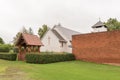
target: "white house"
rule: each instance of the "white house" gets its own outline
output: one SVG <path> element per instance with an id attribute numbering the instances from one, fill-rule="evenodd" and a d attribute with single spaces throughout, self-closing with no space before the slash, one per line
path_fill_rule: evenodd
<path id="1" fill-rule="evenodd" d="M 100 21 L 99 21 L 94 25 L 92 26 L 93 30 L 93 32 L 100 32 L 107 31 L 108 30 L 106 25 Z"/>
<path id="2" fill-rule="evenodd" d="M 58 25 L 56 25 L 51 29 L 48 30 L 41 40 L 44 46 L 41 47 L 41 51 L 43 52 L 47 51 L 52 52 L 65 52 L 72 53 L 72 47 L 71 43 L 72 39 L 72 35 L 79 34 L 80 34 L 80 33 L 66 28 L 61 26 L 59 23 Z"/>

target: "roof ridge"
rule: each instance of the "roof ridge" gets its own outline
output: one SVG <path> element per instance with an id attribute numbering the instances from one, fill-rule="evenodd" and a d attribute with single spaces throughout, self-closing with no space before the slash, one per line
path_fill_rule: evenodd
<path id="1" fill-rule="evenodd" d="M 55 27 L 60 27 L 65 29 L 71 31 L 75 32 L 80 33 L 80 32 L 74 30 L 64 27 L 60 24 L 56 25 L 53 25 L 55 26 L 51 29 L 57 28 Z"/>
<path id="2" fill-rule="evenodd" d="M 35 36 L 36 36 L 38 35 L 26 33 L 21 33 L 23 34 Z"/>

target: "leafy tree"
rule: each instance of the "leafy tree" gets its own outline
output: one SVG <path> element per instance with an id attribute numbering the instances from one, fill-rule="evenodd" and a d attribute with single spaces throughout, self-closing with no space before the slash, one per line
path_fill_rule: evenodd
<path id="1" fill-rule="evenodd" d="M 105 22 L 106 26 L 107 26 L 109 31 L 116 30 L 120 30 L 120 22 L 115 18 L 111 18 L 106 21 L 108 22 Z"/>
<path id="2" fill-rule="evenodd" d="M 29 34 L 34 34 L 32 28 L 30 27 L 28 31 Z"/>
<path id="3" fill-rule="evenodd" d="M 2 38 L 0 36 L 0 44 L 4 44 L 4 42 Z"/>
<path id="4" fill-rule="evenodd" d="M 48 30 L 48 26 L 44 24 L 43 26 L 42 24 L 42 28 L 39 28 L 38 33 L 38 34 L 40 37 L 41 39 Z"/>
<path id="5" fill-rule="evenodd" d="M 15 44 L 21 34 L 21 32 L 18 32 L 14 38 L 13 36 L 13 40 L 14 44 Z"/>

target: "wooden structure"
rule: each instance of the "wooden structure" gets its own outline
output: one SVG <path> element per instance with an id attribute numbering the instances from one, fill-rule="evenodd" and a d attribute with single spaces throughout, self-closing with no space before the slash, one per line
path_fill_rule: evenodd
<path id="1" fill-rule="evenodd" d="M 16 46 L 18 47 L 19 51 L 18 56 L 18 60 L 25 60 L 25 55 L 26 53 L 35 52 L 40 52 L 40 47 L 43 45 L 41 41 L 40 42 L 40 38 L 36 35 L 34 35 L 23 33 L 21 33 L 15 45 Z"/>

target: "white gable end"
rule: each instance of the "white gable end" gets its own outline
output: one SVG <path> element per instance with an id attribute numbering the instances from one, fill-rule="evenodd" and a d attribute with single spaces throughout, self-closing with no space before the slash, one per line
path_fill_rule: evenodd
<path id="1" fill-rule="evenodd" d="M 107 31 L 107 28 L 103 26 L 98 28 L 93 28 L 93 32 L 100 32 Z"/>
<path id="2" fill-rule="evenodd" d="M 52 51 L 56 52 L 60 52 L 60 45 L 59 40 L 50 29 L 44 36 L 42 40 L 41 40 L 44 46 L 41 47 L 41 51 L 43 52 L 47 51 L 52 52 Z"/>
<path id="3" fill-rule="evenodd" d="M 41 40 L 44 46 L 41 47 L 41 51 L 47 51 L 52 52 L 50 51 L 57 52 L 65 52 L 72 53 L 72 46 L 71 48 L 72 45 L 70 41 L 72 40 L 72 35 L 77 34 L 78 34 L 78 32 L 62 27 L 60 26 L 62 25 L 55 25 L 54 27 L 47 32 L 44 36 L 42 40 Z"/>

